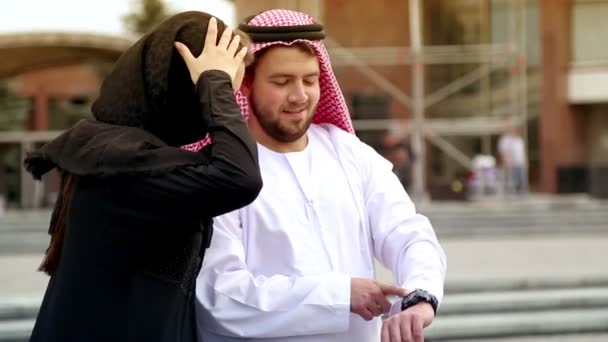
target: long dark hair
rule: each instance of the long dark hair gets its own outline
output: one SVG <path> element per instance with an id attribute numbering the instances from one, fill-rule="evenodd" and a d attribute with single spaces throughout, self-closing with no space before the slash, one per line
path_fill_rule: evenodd
<path id="1" fill-rule="evenodd" d="M 69 210 L 74 182 L 74 176 L 71 175 L 64 172 L 60 172 L 61 176 L 61 183 L 59 195 L 57 199 L 51 220 L 49 230 L 51 238 L 46 254 L 38 270 L 51 275 L 55 272 L 59 264 L 63 242 L 67 226 L 66 222 Z"/>

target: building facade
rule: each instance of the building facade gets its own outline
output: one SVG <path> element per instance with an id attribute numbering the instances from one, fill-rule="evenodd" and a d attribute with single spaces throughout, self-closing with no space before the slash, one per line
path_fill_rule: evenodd
<path id="1" fill-rule="evenodd" d="M 443 188 L 458 193 L 455 181 L 464 179 L 470 170 L 473 157 L 480 154 L 497 156 L 497 137 L 509 126 L 521 127 L 525 139 L 529 164 L 528 177 L 532 191 L 555 193 L 588 192 L 601 197 L 608 197 L 608 186 L 599 180 L 608 176 L 608 61 L 608 45 L 599 43 L 598 38 L 608 35 L 608 0 L 390 0 L 374 1 L 352 0 L 234 0 L 237 20 L 270 8 L 287 8 L 309 13 L 324 24 L 333 67 L 344 93 L 359 137 L 388 156 L 387 145 L 399 140 L 410 145 L 409 157 L 420 163 L 424 188 L 431 191 Z M 2 160 L 0 189 L 21 206 L 36 206 L 40 201 L 39 191 L 19 167 L 24 152 L 51 137 L 47 132 L 59 132 L 79 118 L 90 115 L 90 104 L 97 92 L 108 62 L 114 61 L 133 39 L 73 34 L 69 36 L 45 34 L 26 37 L 0 36 L 0 56 L 5 63 L 0 68 L 0 156 Z M 412 142 L 417 133 L 424 134 L 422 155 Z"/>
<path id="2" fill-rule="evenodd" d="M 411 129 L 414 116 L 411 105 L 416 67 L 423 70 L 424 109 L 425 126 L 441 138 L 426 139 L 425 186 L 430 187 L 434 181 L 454 178 L 466 171 L 468 161 L 477 153 L 497 155 L 496 138 L 510 125 L 521 126 L 527 146 L 530 185 L 533 190 L 552 193 L 589 192 L 599 195 L 605 191 L 598 180 L 608 164 L 608 72 L 608 45 L 597 43 L 597 38 L 608 35 L 608 0 L 419 0 L 422 37 L 422 57 L 417 60 L 412 57 L 410 0 L 359 1 L 335 0 L 298 1 L 294 0 L 257 1 L 235 0 L 237 16 L 241 18 L 271 8 L 286 8 L 308 12 L 325 24 L 335 71 L 351 109 L 360 136 L 378 148 L 387 132 Z"/>

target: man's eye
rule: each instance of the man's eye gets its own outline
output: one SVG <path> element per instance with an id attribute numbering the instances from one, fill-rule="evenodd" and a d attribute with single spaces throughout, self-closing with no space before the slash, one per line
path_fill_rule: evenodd
<path id="1" fill-rule="evenodd" d="M 318 79 L 317 78 L 313 78 L 311 79 L 305 79 L 304 82 L 306 85 L 315 85 L 317 83 Z"/>

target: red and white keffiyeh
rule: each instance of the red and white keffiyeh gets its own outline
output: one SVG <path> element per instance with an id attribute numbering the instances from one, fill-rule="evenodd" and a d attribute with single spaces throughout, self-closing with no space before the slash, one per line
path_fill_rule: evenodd
<path id="1" fill-rule="evenodd" d="M 300 42 L 308 44 L 315 52 L 319 60 L 320 68 L 320 99 L 312 122 L 316 124 L 328 123 L 354 134 L 354 130 L 346 102 L 333 72 L 328 52 L 323 43 L 317 40 L 296 39 L 291 41 L 277 41 L 258 43 L 253 43 L 249 48 L 254 54 L 266 48 L 277 45 L 289 46 Z M 306 14 L 289 10 L 277 9 L 263 12 L 255 16 L 247 24 L 251 26 L 272 27 L 294 26 L 315 24 L 314 18 Z M 243 116 L 248 120 L 250 113 L 249 99 L 239 91 L 236 95 L 236 99 L 241 108 Z M 182 147 L 188 150 L 197 151 L 209 143 L 211 139 L 207 136 L 204 140 Z"/>

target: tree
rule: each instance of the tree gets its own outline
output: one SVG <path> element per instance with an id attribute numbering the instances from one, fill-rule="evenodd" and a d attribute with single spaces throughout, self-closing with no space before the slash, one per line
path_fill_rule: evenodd
<path id="1" fill-rule="evenodd" d="M 129 31 L 141 34 L 147 33 L 163 21 L 172 15 L 172 14 L 163 0 L 136 0 L 131 2 L 131 12 L 123 17 L 123 21 Z"/>
<path id="2" fill-rule="evenodd" d="M 13 92 L 13 85 L 11 84 L 13 80 L 5 79 L 0 79 L 0 131 L 21 130 L 25 130 L 27 126 L 28 112 L 31 107 L 31 103 L 30 99 L 19 96 Z"/>

